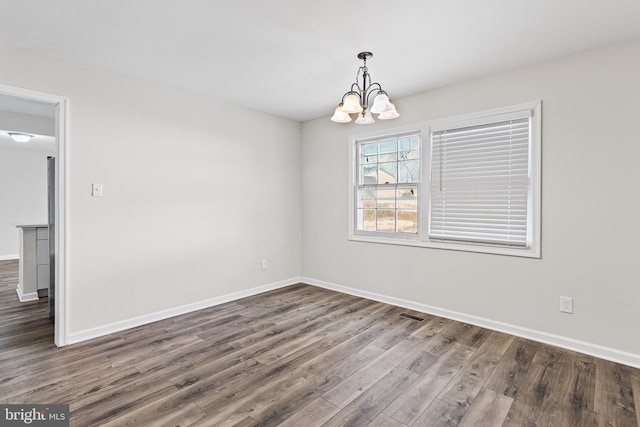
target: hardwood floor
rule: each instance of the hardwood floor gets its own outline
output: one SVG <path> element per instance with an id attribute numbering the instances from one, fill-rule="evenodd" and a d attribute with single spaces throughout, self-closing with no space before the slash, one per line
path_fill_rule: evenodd
<path id="1" fill-rule="evenodd" d="M 48 320 L 46 299 L 20 305 L 16 296 L 17 262 L 0 260 L 0 403 L 70 403 L 72 426 L 367 426 L 639 426 L 640 370 L 485 329 L 307 285 L 295 285 L 57 350 L 52 343 L 53 329 Z"/>

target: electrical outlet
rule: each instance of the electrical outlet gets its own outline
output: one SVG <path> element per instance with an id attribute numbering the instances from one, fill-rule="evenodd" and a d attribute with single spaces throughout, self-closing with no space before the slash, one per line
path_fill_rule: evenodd
<path id="1" fill-rule="evenodd" d="M 92 183 L 92 197 L 102 197 L 103 195 L 103 188 L 102 184 L 98 183 Z"/>
<path id="2" fill-rule="evenodd" d="M 266 259 L 262 259 L 261 262 L 261 269 L 263 270 L 267 270 L 268 268 L 268 263 Z"/>
<path id="3" fill-rule="evenodd" d="M 571 297 L 567 297 L 561 296 L 560 299 L 560 312 L 571 314 L 573 314 L 573 298 Z"/>

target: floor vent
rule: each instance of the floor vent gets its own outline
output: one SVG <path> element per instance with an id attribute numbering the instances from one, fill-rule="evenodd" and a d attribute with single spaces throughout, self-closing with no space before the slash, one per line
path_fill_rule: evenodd
<path id="1" fill-rule="evenodd" d="M 419 317 L 410 315 L 405 313 L 401 313 L 400 316 L 403 317 L 414 320 L 419 321 L 423 321 L 424 319 Z"/>

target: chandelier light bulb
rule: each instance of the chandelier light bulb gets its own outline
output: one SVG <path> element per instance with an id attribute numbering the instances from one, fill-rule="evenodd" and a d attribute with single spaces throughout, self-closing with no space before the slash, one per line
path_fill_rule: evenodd
<path id="1" fill-rule="evenodd" d="M 393 103 L 389 103 L 389 109 L 383 112 L 378 115 L 378 119 L 383 120 L 387 120 L 394 119 L 398 117 L 399 117 L 399 113 L 397 112 L 394 104 Z"/>
<path id="2" fill-rule="evenodd" d="M 341 103 L 335 110 L 333 116 L 331 117 L 331 121 L 339 123 L 347 123 L 351 121 L 352 120 L 349 114 L 345 112 L 342 110 L 343 104 Z"/>
<path id="3" fill-rule="evenodd" d="M 372 107 L 371 108 L 371 112 L 377 114 L 381 113 L 385 111 L 389 108 L 389 104 L 390 104 L 388 96 L 384 92 L 380 92 L 374 99 L 374 102 Z"/>
<path id="4" fill-rule="evenodd" d="M 366 110 L 365 112 L 359 114 L 358 117 L 355 122 L 357 124 L 371 124 L 375 122 L 373 118 L 370 110 Z"/>
<path id="5" fill-rule="evenodd" d="M 363 109 L 360 103 L 360 98 L 355 94 L 350 94 L 345 97 L 342 109 L 345 113 L 359 113 L 363 111 Z"/>

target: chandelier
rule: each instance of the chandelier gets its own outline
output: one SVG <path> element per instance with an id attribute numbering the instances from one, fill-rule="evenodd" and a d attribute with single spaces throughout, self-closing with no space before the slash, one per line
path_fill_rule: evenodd
<path id="1" fill-rule="evenodd" d="M 350 114 L 357 114 L 355 124 L 370 124 L 375 122 L 371 113 L 378 114 L 378 119 L 383 120 L 393 119 L 399 117 L 394 105 L 390 101 L 388 96 L 379 83 L 371 81 L 367 66 L 367 61 L 374 55 L 370 52 L 361 52 L 356 56 L 363 61 L 363 66 L 359 67 L 356 77 L 356 81 L 351 85 L 351 89 L 343 95 L 342 100 L 338 107 L 336 108 L 331 120 L 338 123 L 347 123 L 352 121 Z M 373 104 L 369 109 L 369 102 L 370 98 L 374 93 Z M 361 86 L 358 79 L 361 78 Z"/>

